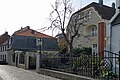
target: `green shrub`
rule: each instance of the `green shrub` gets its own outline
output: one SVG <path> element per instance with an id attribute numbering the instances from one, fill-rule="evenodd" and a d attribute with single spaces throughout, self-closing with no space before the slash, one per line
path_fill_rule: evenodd
<path id="1" fill-rule="evenodd" d="M 80 56 L 82 54 L 91 55 L 92 53 L 92 49 L 88 47 L 85 47 L 81 48 L 75 48 L 73 51 L 75 56 Z"/>

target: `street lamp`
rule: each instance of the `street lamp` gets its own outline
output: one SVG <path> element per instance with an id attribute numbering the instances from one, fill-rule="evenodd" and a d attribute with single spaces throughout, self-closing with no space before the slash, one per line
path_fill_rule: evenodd
<path id="1" fill-rule="evenodd" d="M 37 38 L 36 41 L 36 45 L 39 46 L 39 56 L 40 54 L 39 59 L 39 64 L 40 62 L 39 67 L 41 67 L 41 56 L 42 44 L 42 39 L 41 38 Z"/>

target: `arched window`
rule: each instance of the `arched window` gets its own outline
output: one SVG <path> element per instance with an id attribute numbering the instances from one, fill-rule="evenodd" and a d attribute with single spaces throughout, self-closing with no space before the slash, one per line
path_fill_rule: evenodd
<path id="1" fill-rule="evenodd" d="M 92 27 L 91 30 L 90 36 L 91 35 L 92 36 L 96 36 L 97 34 L 97 28 L 96 27 Z"/>

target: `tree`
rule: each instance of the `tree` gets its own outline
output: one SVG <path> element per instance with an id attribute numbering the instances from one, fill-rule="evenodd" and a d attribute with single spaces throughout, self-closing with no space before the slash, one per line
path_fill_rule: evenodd
<path id="1" fill-rule="evenodd" d="M 75 13 L 71 16 L 73 10 L 72 5 L 70 1 L 71 0 L 56 0 L 55 3 L 55 5 L 52 5 L 53 10 L 50 14 L 50 18 L 49 19 L 51 22 L 51 26 L 47 28 L 49 29 L 52 28 L 54 30 L 55 28 L 60 29 L 60 30 L 62 33 L 69 47 L 69 52 L 72 59 L 73 53 L 73 44 L 72 46 L 74 38 L 77 36 L 81 25 L 83 25 L 83 21 L 78 21 L 80 20 L 79 18 L 79 14 L 75 14 Z M 68 23 L 67 25 L 67 19 L 70 19 Z"/>

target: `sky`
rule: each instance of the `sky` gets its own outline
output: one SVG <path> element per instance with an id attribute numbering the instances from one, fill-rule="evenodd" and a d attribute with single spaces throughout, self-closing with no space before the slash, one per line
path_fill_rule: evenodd
<path id="1" fill-rule="evenodd" d="M 35 30 L 39 31 L 41 30 L 38 30 L 42 28 L 50 25 L 50 23 L 47 18 L 49 17 L 49 13 L 53 10 L 51 6 L 51 4 L 53 4 L 55 0 L 0 0 L 0 35 L 1 35 L 6 31 L 11 35 L 16 31 L 20 29 L 22 27 L 30 26 L 30 28 Z M 92 2 L 97 2 L 100 0 L 72 0 L 73 7 L 75 8 L 75 11 L 91 3 Z M 103 1 L 105 5 L 111 6 L 112 2 L 115 2 L 115 0 L 105 0 Z M 44 33 L 48 35 L 52 36 L 52 32 L 50 31 L 46 31 L 41 33 Z M 56 32 L 55 34 L 57 34 Z"/>

